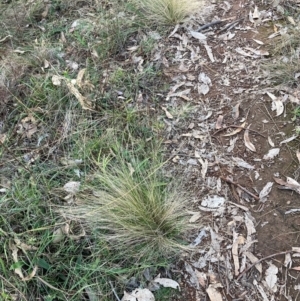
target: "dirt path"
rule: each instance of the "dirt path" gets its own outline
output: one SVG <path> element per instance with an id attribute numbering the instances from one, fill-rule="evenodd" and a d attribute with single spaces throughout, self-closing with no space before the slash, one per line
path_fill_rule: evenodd
<path id="1" fill-rule="evenodd" d="M 295 191 L 278 188 L 273 178 L 285 179 L 286 175 L 297 180 L 299 175 L 299 162 L 296 157 L 297 135 L 292 118 L 292 107 L 287 90 L 295 96 L 298 90 L 274 88 L 275 84 L 262 76 L 262 64 L 271 61 L 270 55 L 278 40 L 272 36 L 283 21 L 272 7 L 257 7 L 249 2 L 229 1 L 215 4 L 207 8 L 210 12 L 205 19 L 205 25 L 218 19 L 224 21 L 201 31 L 193 31 L 194 26 L 174 32 L 167 42 L 172 45 L 165 54 L 165 73 L 173 82 L 168 98 L 166 120 L 168 127 L 168 138 L 166 142 L 173 158 L 169 168 L 170 175 L 184 174 L 187 188 L 197 196 L 192 205 L 192 218 L 201 224 L 195 254 L 184 262 L 185 277 L 182 285 L 185 287 L 182 300 L 204 300 L 207 292 L 211 301 L 222 297 L 229 300 L 297 300 L 299 289 L 298 272 L 290 268 L 299 266 L 297 255 L 289 262 L 292 253 L 275 256 L 262 261 L 262 267 L 247 269 L 255 261 L 270 255 L 288 251 L 299 246 L 299 225 L 297 214 L 299 207 L 299 194 Z M 179 108 L 186 106 L 187 102 L 195 104 L 189 109 L 188 117 L 176 118 L 167 113 L 178 112 Z M 278 107 L 274 110 L 272 99 L 275 95 Z M 266 156 L 271 149 L 279 154 Z M 261 192 L 265 186 L 266 193 Z"/>

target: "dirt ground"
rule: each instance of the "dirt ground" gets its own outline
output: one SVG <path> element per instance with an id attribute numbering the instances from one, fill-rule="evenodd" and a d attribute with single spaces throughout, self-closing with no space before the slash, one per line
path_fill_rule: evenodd
<path id="1" fill-rule="evenodd" d="M 262 77 L 261 65 L 267 61 L 278 40 L 267 37 L 274 33 L 274 28 L 282 22 L 282 18 L 276 18 L 276 9 L 270 5 L 253 4 L 247 1 L 229 1 L 215 4 L 205 22 L 209 23 L 213 20 L 239 20 L 231 30 L 224 31 L 229 35 L 220 39 L 224 28 L 216 25 L 204 32 L 207 36 L 207 45 L 212 48 L 213 60 L 209 55 L 207 49 L 195 40 L 193 46 L 196 54 L 191 53 L 191 58 L 199 56 L 199 64 L 189 65 L 184 82 L 198 77 L 199 72 L 203 72 L 210 78 L 212 83 L 208 93 L 201 97 L 196 92 L 193 98 L 197 104 L 192 112 L 192 117 L 181 123 L 174 122 L 170 125 L 168 145 L 173 158 L 170 170 L 176 166 L 176 170 L 170 171 L 173 176 L 180 173 L 178 165 L 182 165 L 182 171 L 186 176 L 186 186 L 198 196 L 194 201 L 194 214 L 201 207 L 201 203 L 207 196 L 216 193 L 225 197 L 232 203 L 243 206 L 250 213 L 254 228 L 250 250 L 258 260 L 267 257 L 262 263 L 262 275 L 253 269 L 245 270 L 251 264 L 247 262 L 243 269 L 232 277 L 230 270 L 236 268 L 232 255 L 228 253 L 234 243 L 234 239 L 225 228 L 235 219 L 226 208 L 222 214 L 202 212 L 201 216 L 204 222 L 209 220 L 220 242 L 216 259 L 203 267 L 196 255 L 188 260 L 190 267 L 186 265 L 182 283 L 184 287 L 181 300 L 206 300 L 205 290 L 211 300 L 273 300 L 298 300 L 300 279 L 297 269 L 299 265 L 298 255 L 294 253 L 292 266 L 295 270 L 287 263 L 287 255 L 293 247 L 299 247 L 299 223 L 297 213 L 299 206 L 299 194 L 274 183 L 275 178 L 291 177 L 297 181 L 299 177 L 299 162 L 296 156 L 299 141 L 295 134 L 295 122 L 291 121 L 293 106 L 289 101 L 284 102 L 285 108 L 283 114 L 271 110 L 271 99 L 267 92 L 284 95 L 284 91 Z M 277 266 L 276 281 L 276 288 L 270 288 L 268 280 L 263 278 L 270 266 Z M 234 222 L 237 235 L 247 236 L 248 227 L 240 216 Z M 248 137 L 255 149 L 250 150 L 246 145 L 244 131 L 234 133 L 245 121 L 250 128 Z M 255 12 L 255 6 L 269 21 L 249 22 L 249 12 Z M 269 54 L 252 57 L 238 50 L 254 48 Z M 233 157 L 241 158 L 252 166 L 246 168 L 228 163 Z M 267 183 L 274 184 L 266 199 L 262 200 L 260 193 Z M 208 249 L 209 240 L 207 237 L 199 246 L 200 259 Z M 275 147 L 280 148 L 279 154 L 269 159 L 263 159 L 269 150 Z M 166 69 L 166 73 L 178 82 L 173 67 Z M 184 37 L 177 35 L 170 38 L 172 44 L 177 37 L 184 45 Z M 207 292 L 210 286 L 214 286 L 216 294 Z M 209 164 L 204 178 L 205 160 Z M 291 142 L 281 142 L 294 135 Z M 239 252 L 240 260 L 246 256 Z M 183 71 L 184 59 L 179 68 Z M 217 121 L 222 119 L 222 123 L 219 127 Z M 206 129 L 210 134 L 204 135 Z"/>

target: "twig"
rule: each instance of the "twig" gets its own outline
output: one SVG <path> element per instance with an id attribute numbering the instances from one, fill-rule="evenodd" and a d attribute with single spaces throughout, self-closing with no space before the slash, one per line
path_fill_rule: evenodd
<path id="1" fill-rule="evenodd" d="M 224 22 L 223 20 L 215 20 L 217 21 L 213 21 L 202 26 L 197 29 L 196 31 L 200 32 L 201 31 L 205 29 L 210 27 L 211 26 Z"/>
<path id="2" fill-rule="evenodd" d="M 292 250 L 288 250 L 290 251 L 286 251 L 273 254 L 265 257 L 255 262 L 242 272 L 237 278 L 238 281 L 245 273 L 246 273 L 251 269 L 257 264 L 267 259 L 277 256 L 282 255 L 293 252 Z"/>
<path id="3" fill-rule="evenodd" d="M 265 138 L 267 137 L 258 132 L 254 130 L 249 129 L 239 126 L 234 125 L 230 125 L 225 127 L 224 127 L 220 129 L 214 133 L 213 134 L 212 136 L 214 136 L 220 132 L 229 128 L 239 128 L 243 130 L 247 130 L 251 132 L 253 132 L 263 137 L 264 138 Z"/>
<path id="4" fill-rule="evenodd" d="M 109 281 L 109 283 L 113 292 L 115 296 L 118 301 L 121 301 L 116 292 L 111 281 Z"/>
<path id="5" fill-rule="evenodd" d="M 254 199 L 259 201 L 260 200 L 259 196 L 256 195 L 252 193 L 245 188 L 239 184 L 235 182 L 234 182 L 228 178 L 220 177 L 220 178 L 226 182 L 227 182 L 234 185 L 238 187 L 254 198 Z"/>
<path id="6" fill-rule="evenodd" d="M 229 30 L 236 26 L 240 21 L 241 21 L 246 17 L 243 17 L 230 23 L 226 26 L 224 26 L 226 27 L 222 29 L 217 33 L 219 34 L 227 30 Z"/>
<path id="7" fill-rule="evenodd" d="M 18 292 L 21 297 L 26 301 L 27 301 L 27 300 L 23 293 L 16 287 L 10 282 L 7 280 L 0 274 L 0 278 L 13 288 L 17 291 L 15 292 Z"/>

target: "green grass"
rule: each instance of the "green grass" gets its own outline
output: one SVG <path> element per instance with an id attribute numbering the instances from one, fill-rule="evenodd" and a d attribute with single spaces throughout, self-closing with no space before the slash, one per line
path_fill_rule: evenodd
<path id="1" fill-rule="evenodd" d="M 70 218 L 80 219 L 90 227 L 99 231 L 99 236 L 109 243 L 112 248 L 123 254 L 123 258 L 132 262 L 136 259 L 146 261 L 158 261 L 161 256 L 167 258 L 177 253 L 180 248 L 184 248 L 183 238 L 188 228 L 185 210 L 186 200 L 180 191 L 180 186 L 176 189 L 167 189 L 167 184 L 160 179 L 159 172 L 162 167 L 153 156 L 148 160 L 141 161 L 134 158 L 133 154 L 128 153 L 120 157 L 120 149 L 115 158 L 103 158 L 99 165 L 99 169 L 92 177 L 93 184 L 88 186 L 78 195 L 77 206 L 71 207 L 66 213 Z"/>
<path id="2" fill-rule="evenodd" d="M 142 273 L 149 268 L 153 277 L 160 273 L 164 273 L 186 245 L 184 234 L 187 227 L 184 214 L 185 196 L 173 187 L 178 184 L 166 182 L 162 173 L 164 158 L 161 141 L 164 126 L 160 115 L 160 94 L 164 92 L 161 66 L 149 63 L 157 42 L 146 33 L 156 31 L 163 35 L 165 29 L 144 21 L 143 13 L 130 3 L 122 1 L 52 1 L 47 8 L 42 0 L 33 4 L 29 1 L 22 0 L 17 2 L 0 3 L 0 39 L 9 36 L 0 46 L 0 113 L 3 118 L 0 133 L 6 137 L 0 144 L 0 300 L 15 300 L 17 295 L 23 300 L 31 301 L 39 299 L 48 301 L 73 300 L 114 300 L 111 283 L 120 297 L 131 277 L 136 277 L 144 288 L 148 283 Z M 74 87 L 91 105 L 91 110 L 83 109 L 77 96 L 66 83 L 76 80 L 81 69 L 86 69 L 80 85 L 74 83 Z M 80 191 L 69 204 L 64 198 L 67 194 L 62 187 L 71 180 L 82 183 Z M 139 70 L 135 64 L 123 64 L 126 60 L 131 59 L 128 47 L 137 46 L 136 55 L 143 58 L 144 62 Z M 92 205 L 93 212 L 105 213 L 107 218 L 100 220 L 94 215 L 90 218 L 75 218 L 75 210 L 84 210 L 87 216 Z M 156 300 L 165 300 L 170 292 L 162 291 L 156 293 Z M 53 85 L 52 75 L 60 76 L 64 79 L 60 86 Z M 111 201 L 109 207 L 103 200 L 93 194 L 105 193 L 106 199 Z M 24 282 L 15 271 L 19 267 L 24 276 L 31 278 Z M 129 162 L 136 172 L 130 175 Z"/>
<path id="3" fill-rule="evenodd" d="M 271 80 L 273 84 L 280 85 L 284 85 L 292 88 L 296 88 L 299 84 L 299 78 L 295 77 L 296 74 L 300 72 L 300 66 L 299 49 L 300 45 L 299 28 L 292 26 L 289 21 L 286 21 L 287 32 L 281 35 L 271 52 L 275 59 L 272 58 L 262 65 L 262 68 L 267 78 Z M 295 20 L 297 15 L 294 10 L 294 16 Z"/>

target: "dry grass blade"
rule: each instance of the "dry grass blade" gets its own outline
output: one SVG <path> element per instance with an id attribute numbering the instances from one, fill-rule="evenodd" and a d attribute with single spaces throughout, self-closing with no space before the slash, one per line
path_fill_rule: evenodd
<path id="1" fill-rule="evenodd" d="M 156 256 L 168 256 L 174 254 L 180 249 L 185 247 L 179 242 L 183 239 L 183 235 L 189 227 L 188 220 L 185 211 L 185 202 L 182 195 L 179 191 L 170 191 L 166 187 L 160 180 L 155 171 L 151 172 L 138 165 L 134 167 L 134 174 L 124 163 L 117 167 L 104 168 L 96 176 L 96 180 L 102 189 L 94 191 L 92 195 L 88 195 L 82 194 L 77 206 L 70 210 L 69 215 L 76 218 L 83 218 L 88 225 L 99 230 L 99 235 L 111 244 L 111 246 L 121 252 L 126 252 L 127 257 L 150 258 L 153 260 Z"/>
<path id="2" fill-rule="evenodd" d="M 150 1 L 146 0 L 132 0 L 136 5 L 142 8 L 146 18 L 150 19 L 156 23 L 163 24 L 175 24 L 183 21 L 185 17 L 198 11 L 196 9 L 200 9 L 204 2 L 197 0 L 154 0 Z"/>

